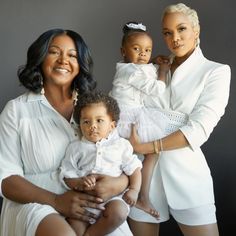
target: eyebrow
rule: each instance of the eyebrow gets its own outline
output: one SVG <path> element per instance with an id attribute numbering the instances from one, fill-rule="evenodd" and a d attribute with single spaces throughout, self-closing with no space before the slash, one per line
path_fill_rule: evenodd
<path id="1" fill-rule="evenodd" d="M 179 27 L 187 24 L 189 24 L 184 22 L 179 24 L 175 27 Z M 168 30 L 170 28 L 163 28 L 163 30 Z"/>

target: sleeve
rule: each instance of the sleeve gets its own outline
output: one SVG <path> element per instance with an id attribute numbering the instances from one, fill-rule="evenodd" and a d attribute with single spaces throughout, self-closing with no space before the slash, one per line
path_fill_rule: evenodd
<path id="1" fill-rule="evenodd" d="M 156 72 L 155 73 L 148 73 L 142 68 L 138 68 L 131 74 L 130 75 L 127 83 L 139 90 L 148 95 L 157 96 L 161 94 L 165 91 L 166 85 L 163 81 L 157 79 Z"/>
<path id="2" fill-rule="evenodd" d="M 18 132 L 18 128 L 19 120 L 16 107 L 16 103 L 13 99 L 12 101 L 8 102 L 4 109 L 0 115 L 0 195 L 4 197 L 2 191 L 2 180 L 12 175 L 17 175 L 24 176 L 23 168 L 23 164 L 21 158 L 21 149 L 20 138 Z"/>
<path id="3" fill-rule="evenodd" d="M 229 97 L 231 72 L 229 65 L 221 65 L 214 69 L 210 72 L 207 79 L 203 90 L 193 110 L 189 116 L 188 124 L 180 128 L 183 133 L 187 139 L 190 145 L 193 149 L 200 147 L 209 137 L 214 128 L 217 124 L 225 112 Z"/>
<path id="4" fill-rule="evenodd" d="M 75 147 L 77 147 L 78 143 L 78 141 L 73 141 L 73 142 L 69 144 L 66 150 L 65 156 L 61 164 L 59 177 L 60 179 L 62 184 L 68 189 L 70 189 L 66 184 L 64 181 L 64 178 L 79 178 L 78 173 L 77 168 L 78 170 L 77 163 L 79 159 L 79 153 Z"/>
<path id="5" fill-rule="evenodd" d="M 138 159 L 137 155 L 133 154 L 133 148 L 131 144 L 130 144 L 128 140 L 124 140 L 123 152 L 122 159 L 122 168 L 125 173 L 125 174 L 129 176 L 133 174 L 134 171 L 138 168 L 142 168 L 142 162 Z"/>

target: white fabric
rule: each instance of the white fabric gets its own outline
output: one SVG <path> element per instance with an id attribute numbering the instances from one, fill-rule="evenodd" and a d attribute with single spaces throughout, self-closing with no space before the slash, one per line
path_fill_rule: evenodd
<path id="1" fill-rule="evenodd" d="M 116 68 L 116 73 L 113 82 L 113 87 L 110 93 L 110 95 L 119 101 L 119 104 L 125 105 L 138 106 L 143 106 L 143 95 L 145 94 L 150 95 L 157 96 L 163 93 L 166 87 L 163 81 L 157 79 L 157 68 L 152 64 L 144 64 L 122 63 L 117 63 Z"/>
<path id="2" fill-rule="evenodd" d="M 3 179 L 11 175 L 19 175 L 24 177 L 33 183 L 41 187 L 57 193 L 63 193 L 65 190 L 59 179 L 59 174 L 58 169 L 65 154 L 67 145 L 76 138 L 76 133 L 71 124 L 52 108 L 44 96 L 31 93 L 28 93 L 8 102 L 0 116 L 0 185 Z M 58 213 L 50 206 L 33 203 L 29 204 L 19 204 L 4 198 L 1 215 L 0 230 L 0 235 L 4 236 L 8 235 L 13 236 L 30 236 L 34 235 L 38 225 L 43 218 L 49 214 L 54 213 Z M 122 225 L 127 229 L 126 222 Z M 129 230 L 126 235 L 132 235 Z"/>
<path id="3" fill-rule="evenodd" d="M 110 134 L 107 139 L 103 139 L 96 143 L 91 142 L 85 139 L 84 137 L 80 140 L 76 140 L 69 144 L 66 153 L 65 157 L 62 162 L 60 178 L 63 180 L 64 177 L 69 178 L 76 178 L 86 176 L 90 174 L 103 174 L 111 176 L 116 177 L 120 176 L 123 172 L 129 176 L 132 175 L 135 170 L 142 167 L 142 163 L 134 153 L 133 155 L 133 150 L 132 146 L 129 141 L 125 139 L 120 137 L 116 129 Z"/>
<path id="4" fill-rule="evenodd" d="M 203 55 L 199 46 L 186 61 L 178 67 L 171 78 L 169 73 L 168 84 L 164 93 L 160 97 L 147 96 L 143 99 L 146 107 L 157 107 L 168 111 L 172 110 L 187 114 L 189 117 L 188 123 L 180 128 L 188 140 L 191 146 L 185 148 L 162 152 L 159 161 L 159 166 L 167 201 L 171 208 L 176 209 L 184 209 L 193 208 L 214 203 L 214 196 L 212 179 L 210 171 L 204 155 L 201 150 L 200 147 L 207 139 L 225 111 L 229 96 L 231 71 L 229 66 L 207 60 Z M 152 181 L 152 186 L 150 190 L 150 197 L 158 199 L 158 193 L 155 192 L 155 188 L 157 179 L 155 171 Z M 144 220 L 144 212 L 138 216 L 140 221 Z"/>

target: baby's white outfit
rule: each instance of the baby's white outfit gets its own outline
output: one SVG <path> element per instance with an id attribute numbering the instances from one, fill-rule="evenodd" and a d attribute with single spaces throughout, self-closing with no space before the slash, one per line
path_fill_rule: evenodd
<path id="1" fill-rule="evenodd" d="M 132 175 L 134 171 L 138 168 L 142 168 L 142 163 L 134 153 L 133 155 L 133 149 L 129 141 L 119 136 L 117 129 L 114 129 L 109 135 L 108 137 L 101 140 L 95 143 L 89 141 L 84 137 L 81 138 L 81 140 L 76 140 L 70 143 L 67 149 L 65 157 L 62 162 L 61 168 L 60 178 L 64 184 L 66 188 L 68 188 L 62 179 L 66 178 L 78 178 L 92 174 L 98 174 L 107 175 L 111 176 L 116 177 L 120 176 L 123 172 L 128 176 Z M 127 207 L 127 216 L 129 212 L 129 206 L 122 198 L 122 194 L 113 198 L 102 204 L 103 205 L 113 200 L 119 200 L 123 202 Z M 88 208 L 92 212 L 99 215 L 101 211 L 100 210 Z"/>
<path id="2" fill-rule="evenodd" d="M 120 135 L 125 138 L 129 138 L 130 136 L 131 124 L 135 124 L 140 138 L 141 142 L 149 142 L 163 137 L 175 131 L 185 123 L 188 117 L 184 114 L 179 112 L 169 111 L 164 111 L 159 108 L 152 108 L 144 107 L 144 98 L 151 97 L 155 98 L 161 96 L 164 92 L 166 87 L 165 83 L 157 78 L 158 65 L 150 64 L 117 63 L 116 68 L 116 73 L 114 78 L 112 90 L 110 91 L 110 95 L 118 101 L 121 112 L 119 121 L 117 127 Z"/>

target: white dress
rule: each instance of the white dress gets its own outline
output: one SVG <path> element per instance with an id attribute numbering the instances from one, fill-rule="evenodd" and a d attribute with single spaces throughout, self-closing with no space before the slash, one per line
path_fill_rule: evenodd
<path id="1" fill-rule="evenodd" d="M 13 175 L 20 175 L 36 185 L 56 193 L 62 193 L 66 190 L 59 180 L 59 168 L 64 157 L 66 148 L 70 142 L 76 138 L 77 134 L 71 122 L 71 124 L 63 117 L 53 109 L 44 96 L 32 93 L 28 93 L 8 102 L 0 116 L 0 192 L 2 180 L 7 177 Z M 34 236 L 38 225 L 43 218 L 52 213 L 58 213 L 51 206 L 34 203 L 26 204 L 20 204 L 9 200 L 3 197 L 3 201 L 0 225 L 0 236 Z M 132 235 L 128 227 L 126 222 L 118 229 L 118 233 L 112 235 Z"/>
<path id="2" fill-rule="evenodd" d="M 188 115 L 188 121 L 180 129 L 187 139 L 190 145 L 189 147 L 182 148 L 169 151 L 163 151 L 160 156 L 158 166 L 155 166 L 154 172 L 150 189 L 150 198 L 154 206 L 158 209 L 158 203 L 160 199 L 157 188 L 161 179 L 167 203 L 173 209 L 186 209 L 193 208 L 209 204 L 214 204 L 214 193 L 211 173 L 204 155 L 201 150 L 201 145 L 206 142 L 215 127 L 224 113 L 227 105 L 229 96 L 231 71 L 229 66 L 211 61 L 205 58 L 198 46 L 190 57 L 182 64 L 178 67 L 172 76 L 169 73 L 167 86 L 165 92 L 160 97 L 147 96 L 144 100 L 145 106 L 150 107 L 163 109 L 165 111 L 173 111 L 182 113 Z M 159 222 L 147 214 L 132 207 L 130 217 L 138 221 Z"/>
<path id="3" fill-rule="evenodd" d="M 130 138 L 131 124 L 135 124 L 141 142 L 149 142 L 163 137 L 176 130 L 187 122 L 188 117 L 184 114 L 180 112 L 170 111 L 165 111 L 160 108 L 148 108 L 144 106 L 144 98 L 148 96 L 161 97 L 165 90 L 166 86 L 164 82 L 159 80 L 157 75 L 159 66 L 151 64 L 117 63 L 116 68 L 116 73 L 114 77 L 112 91 L 111 89 L 110 95 L 118 101 L 121 112 L 119 121 L 117 127 L 120 135 L 125 138 Z"/>

